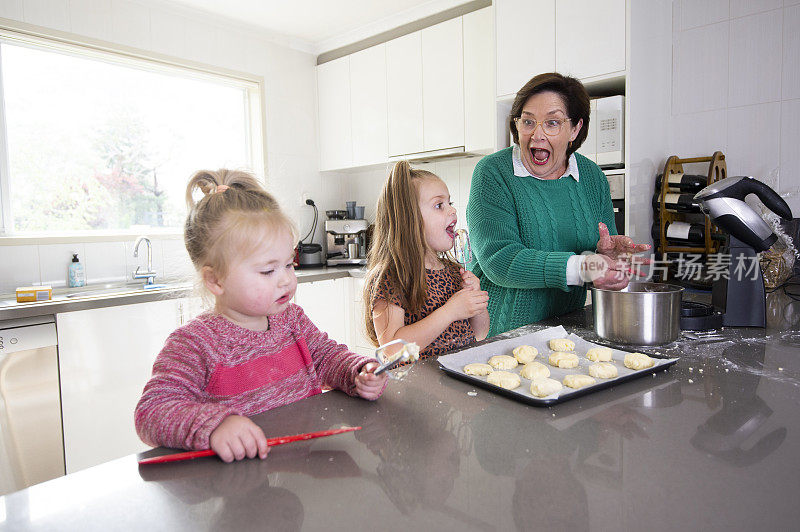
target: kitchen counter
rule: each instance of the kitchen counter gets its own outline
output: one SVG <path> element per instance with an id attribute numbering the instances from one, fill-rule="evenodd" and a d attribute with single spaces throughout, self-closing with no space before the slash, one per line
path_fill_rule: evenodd
<path id="1" fill-rule="evenodd" d="M 782 293 L 770 294 L 768 329 L 723 329 L 724 340 L 708 342 L 682 340 L 650 351 L 681 358 L 667 371 L 547 408 L 528 406 L 446 376 L 432 359 L 419 363 L 402 382 L 392 382 L 376 403 L 352 398 L 334 390 L 254 417 L 270 436 L 328 429 L 344 424 L 364 426 L 361 431 L 273 448 L 267 459 L 225 464 L 214 457 L 139 468 L 133 455 L 0 498 L 0 528 L 44 530 L 327 529 L 436 530 L 675 530 L 793 530 L 800 518 L 797 495 L 800 484 L 800 329 L 800 305 Z M 489 341 L 561 324 L 569 330 L 592 340 L 590 307 L 564 317 L 518 329 Z M 167 449 L 156 449 L 140 456 L 165 454 Z"/>
<path id="2" fill-rule="evenodd" d="M 0 321 L 5 320 L 53 315 L 58 313 L 148 302 L 166 299 L 172 299 L 194 296 L 196 292 L 191 282 L 165 282 L 165 286 L 161 288 L 142 290 L 120 283 L 111 288 L 90 286 L 75 288 L 53 288 L 53 298 L 49 301 L 30 303 L 17 303 L 14 294 L 0 295 Z M 347 267 L 321 267 L 296 270 L 298 283 L 303 283 L 349 277 L 363 277 L 365 273 L 363 268 Z"/>

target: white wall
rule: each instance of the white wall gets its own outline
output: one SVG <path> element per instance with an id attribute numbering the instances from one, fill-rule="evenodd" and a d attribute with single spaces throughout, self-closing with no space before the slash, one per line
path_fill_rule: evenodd
<path id="1" fill-rule="evenodd" d="M 316 137 L 315 55 L 288 46 L 291 41 L 249 27 L 156 1 L 100 0 L 1 0 L 0 17 L 225 68 L 253 73 L 265 78 L 267 186 L 297 222 L 302 234 L 310 227 L 313 210 L 301 203 L 301 193 L 306 190 L 321 207 L 341 201 L 336 180 L 321 177 L 318 171 Z M 0 293 L 10 292 L 17 286 L 33 284 L 64 285 L 70 252 L 80 252 L 90 282 L 122 280 L 136 267 L 128 241 L 69 244 L 16 245 L 0 247 L 3 259 L 0 263 Z M 154 239 L 154 264 L 161 278 L 192 273 L 181 239 Z M 317 241 L 323 241 L 319 231 Z M 260 176 L 265 172 L 255 169 Z"/>
<path id="2" fill-rule="evenodd" d="M 800 137 L 800 0 L 673 0 L 671 125 L 669 151 L 681 157 L 708 155 L 719 149 L 725 154 L 729 175 L 750 175 L 764 181 L 786 197 L 796 216 L 800 216 L 800 175 L 797 158 Z"/>
<path id="3" fill-rule="evenodd" d="M 671 28 L 672 0 L 649 0 L 645 2 L 630 2 L 629 69 L 626 89 L 629 116 L 628 149 L 629 157 L 627 202 L 628 234 L 637 242 L 651 242 L 650 229 L 652 218 L 651 197 L 653 193 L 655 176 L 661 171 L 669 154 L 665 152 L 670 144 L 671 98 L 672 33 Z"/>
<path id="4" fill-rule="evenodd" d="M 342 184 L 342 196 L 344 200 L 355 200 L 360 205 L 365 205 L 365 216 L 368 221 L 374 222 L 377 201 L 382 188 L 390 173 L 393 163 L 377 168 L 372 167 L 365 169 L 348 172 L 334 172 L 326 173 L 329 178 Z M 429 163 L 412 163 L 413 168 L 422 169 L 432 172 L 444 180 L 447 185 L 453 203 L 457 210 L 458 216 L 457 228 L 466 228 L 466 218 L 465 214 L 472 174 L 476 165 L 482 157 L 466 157 L 462 158 L 445 159 Z M 345 208 L 343 204 L 335 208 Z"/>
<path id="5" fill-rule="evenodd" d="M 800 172 L 794 156 L 800 144 L 800 21 L 800 0 L 651 0 L 647 2 L 631 2 L 630 64 L 627 91 L 629 97 L 630 133 L 628 149 L 630 154 L 628 209 L 630 235 L 637 241 L 650 242 L 651 206 L 655 175 L 662 171 L 667 157 L 673 155 L 683 158 L 712 155 L 718 149 L 725 154 L 729 175 L 750 175 L 767 183 L 784 196 L 796 216 L 800 216 Z M 692 171 L 703 172 L 708 166 L 692 165 Z"/>

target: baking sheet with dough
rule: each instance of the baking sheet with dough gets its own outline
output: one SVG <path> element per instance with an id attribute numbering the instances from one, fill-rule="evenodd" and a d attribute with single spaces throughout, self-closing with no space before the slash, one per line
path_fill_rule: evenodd
<path id="1" fill-rule="evenodd" d="M 438 360 L 441 369 L 449 375 L 530 404 L 542 406 L 550 405 L 617 385 L 626 381 L 655 373 L 677 362 L 678 358 L 660 358 L 650 355 L 656 361 L 653 367 L 637 371 L 626 368 L 623 363 L 625 355 L 630 352 L 612 348 L 612 359 L 620 374 L 614 379 L 598 379 L 596 384 L 579 389 L 564 388 L 556 394 L 543 398 L 534 397 L 530 392 L 530 380 L 523 378 L 521 386 L 513 390 L 506 390 L 488 383 L 485 376 L 471 376 L 464 373 L 462 368 L 467 364 L 475 362 L 485 362 L 493 355 L 506 354 L 511 355 L 512 349 L 520 345 L 530 345 L 539 349 L 539 354 L 535 360 L 544 363 L 550 370 L 552 378 L 561 382 L 566 375 L 573 373 L 588 374 L 588 368 L 593 362 L 585 358 L 586 352 L 593 347 L 609 347 L 589 342 L 574 334 L 568 333 L 563 326 L 556 326 L 532 333 L 472 347 L 449 355 L 440 356 Z M 551 366 L 547 362 L 550 352 L 548 345 L 549 339 L 567 338 L 575 342 L 575 352 L 579 358 L 579 367 L 570 369 L 563 369 Z M 522 365 L 509 371 L 519 373 Z"/>

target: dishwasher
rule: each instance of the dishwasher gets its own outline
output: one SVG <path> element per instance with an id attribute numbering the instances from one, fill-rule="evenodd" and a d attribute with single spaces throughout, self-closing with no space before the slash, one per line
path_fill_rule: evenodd
<path id="1" fill-rule="evenodd" d="M 65 466 L 58 367 L 56 324 L 52 316 L 0 321 L 0 496 L 65 474 Z"/>

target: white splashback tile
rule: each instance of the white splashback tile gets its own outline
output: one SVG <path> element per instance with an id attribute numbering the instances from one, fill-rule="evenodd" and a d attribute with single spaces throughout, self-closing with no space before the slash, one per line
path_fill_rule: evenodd
<path id="1" fill-rule="evenodd" d="M 725 22 L 681 32 L 675 36 L 673 43 L 673 114 L 693 113 L 728 107 L 728 52 L 729 24 Z"/>
<path id="2" fill-rule="evenodd" d="M 69 5 L 67 0 L 25 0 L 23 5 L 24 13 L 24 21 L 28 23 L 64 31 L 70 31 Z"/>
<path id="3" fill-rule="evenodd" d="M 771 10 L 779 8 L 783 6 L 783 0 L 730 0 L 730 14 L 731 18 L 740 17 Z"/>
<path id="4" fill-rule="evenodd" d="M 0 261 L 0 293 L 13 293 L 16 288 L 21 286 L 40 285 L 41 281 L 39 266 L 38 245 L 22 245 L 18 246 L 0 246 L 0 253 L 3 257 Z"/>
<path id="5" fill-rule="evenodd" d="M 683 115 L 676 117 L 676 122 L 672 152 L 680 158 L 686 158 L 700 156 L 709 156 L 716 151 L 721 151 L 727 156 L 728 152 L 726 147 L 727 131 L 727 110 L 724 109 Z"/>
<path id="6" fill-rule="evenodd" d="M 782 24 L 783 14 L 782 9 L 731 20 L 730 26 L 730 65 L 728 81 L 729 89 L 729 106 L 749 105 L 779 100 L 781 95 Z"/>
<path id="7" fill-rule="evenodd" d="M 729 0 L 677 0 L 678 7 L 680 30 L 684 30 L 716 23 L 729 19 Z"/>
<path id="8" fill-rule="evenodd" d="M 83 243 L 67 244 L 43 244 L 39 245 L 39 256 L 41 280 L 42 284 L 48 284 L 54 287 L 62 287 L 67 286 L 68 272 L 68 268 L 71 263 L 72 255 L 77 253 L 80 262 L 85 265 L 85 249 Z"/>
<path id="9" fill-rule="evenodd" d="M 728 130 L 726 159 L 728 175 L 750 175 L 772 186 L 777 186 L 777 175 L 780 158 L 781 112 L 781 104 L 777 102 L 728 109 Z"/>
<path id="10" fill-rule="evenodd" d="M 88 284 L 96 283 L 111 282 L 121 281 L 125 280 L 125 247 L 123 242 L 90 242 L 84 244 L 85 252 L 84 267 Z"/>
<path id="11" fill-rule="evenodd" d="M 145 5 L 126 0 L 113 0 L 112 7 L 112 28 L 114 41 L 129 46 L 146 49 L 150 48 L 150 9 Z"/>
<path id="12" fill-rule="evenodd" d="M 460 204 L 464 206 L 465 210 L 469 199 L 469 194 L 472 177 L 475 167 L 482 157 L 469 157 L 471 158 L 460 159 Z M 466 225 L 466 217 L 461 218 Z"/>
<path id="13" fill-rule="evenodd" d="M 782 99 L 800 98 L 800 30 L 800 5 L 797 5 L 783 9 L 784 16 L 783 19 L 783 53 L 782 76 Z"/>
<path id="14" fill-rule="evenodd" d="M 796 202 L 800 200 L 800 170 L 798 170 L 797 159 L 798 146 L 800 146 L 800 109 L 800 98 L 781 102 L 781 162 L 779 183 L 778 188 L 780 193 L 792 192 Z M 794 217 L 800 216 L 800 211 L 794 211 Z"/>
<path id="15" fill-rule="evenodd" d="M 163 278 L 170 279 L 179 279 L 185 281 L 194 281 L 196 277 L 196 273 L 186 250 L 183 240 L 170 240 L 162 240 L 163 266 Z"/>
<path id="16" fill-rule="evenodd" d="M 460 184 L 459 159 L 446 159 L 435 163 L 433 171 L 438 176 L 444 181 L 448 188 L 452 203 L 455 205 L 460 205 Z"/>
<path id="17" fill-rule="evenodd" d="M 70 26 L 72 32 L 98 39 L 110 41 L 112 38 L 112 13 L 111 0 L 69 0 L 70 14 Z"/>

